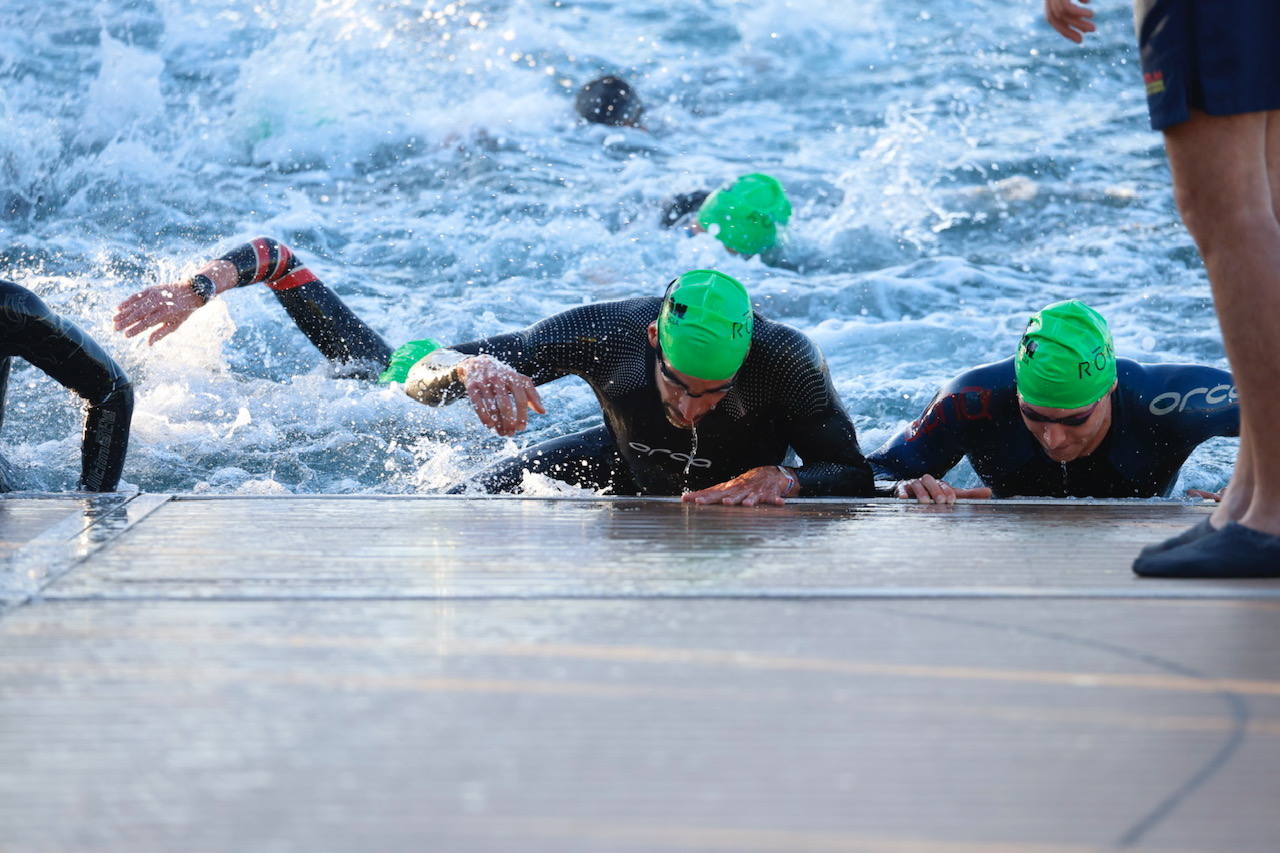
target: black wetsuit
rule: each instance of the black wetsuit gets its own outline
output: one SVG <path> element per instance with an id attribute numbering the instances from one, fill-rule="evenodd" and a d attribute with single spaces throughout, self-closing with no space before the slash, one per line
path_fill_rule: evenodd
<path id="1" fill-rule="evenodd" d="M 574 484 L 624 494 L 674 495 L 724 482 L 754 467 L 784 463 L 791 449 L 804 463 L 796 472 L 804 495 L 872 495 L 872 473 L 857 444 L 855 430 L 833 387 L 823 357 L 806 335 L 757 315 L 751 349 L 732 389 L 692 432 L 669 424 L 655 383 L 655 352 L 648 344 L 646 327 L 656 319 L 661 300 L 655 297 L 589 305 L 556 315 L 523 331 L 450 347 L 461 354 L 489 354 L 541 384 L 571 374 L 585 379 L 595 391 L 606 420 L 602 426 L 541 444 L 482 473 L 477 480 L 488 492 L 517 490 L 524 471 L 543 473 Z M 270 238 L 259 238 L 221 257 L 237 266 L 241 286 L 261 281 L 272 288 L 305 334 L 329 359 L 355 367 L 361 376 L 375 377 L 390 358 L 391 349 L 283 246 Z M 441 403 L 463 396 L 463 389 L 443 370 L 437 395 Z"/>
<path id="2" fill-rule="evenodd" d="M 1012 358 L 971 369 L 943 387 L 918 419 L 868 457 L 880 479 L 906 480 L 929 474 L 941 478 L 966 455 L 978 475 L 997 497 L 1026 496 L 1123 498 L 1168 495 L 1186 458 L 1200 443 L 1212 437 L 1239 435 L 1239 408 L 1232 377 L 1224 370 L 1200 365 L 1144 364 L 1117 358 L 1118 385 L 1112 396 L 1112 423 L 1100 446 L 1087 456 L 1063 464 L 1051 460 L 1023 422 L 1019 410 Z"/>
<path id="3" fill-rule="evenodd" d="M 85 399 L 88 405 L 82 444 L 82 466 L 79 488 L 88 491 L 112 491 L 118 483 L 126 454 L 133 406 L 133 390 L 127 375 L 100 346 L 77 326 L 53 313 L 34 293 L 14 283 L 0 280 L 0 421 L 3 417 L 3 403 L 13 357 L 21 357 Z M 9 490 L 13 487 L 0 467 L 0 489 Z"/>

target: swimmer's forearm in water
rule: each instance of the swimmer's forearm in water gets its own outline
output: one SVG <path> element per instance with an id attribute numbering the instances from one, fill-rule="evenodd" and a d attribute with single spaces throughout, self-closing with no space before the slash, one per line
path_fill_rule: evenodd
<path id="1" fill-rule="evenodd" d="M 259 237 L 224 254 L 217 260 L 231 264 L 236 274 L 235 287 L 245 286 L 257 283 L 264 283 L 273 290 L 278 292 L 290 290 L 318 279 L 293 253 L 288 247 L 271 238 Z"/>
<path id="2" fill-rule="evenodd" d="M 427 405 L 444 405 L 465 395 L 469 398 L 480 421 L 500 435 L 509 436 L 527 427 L 529 410 L 545 415 L 545 409 L 531 379 L 500 360 L 485 354 L 470 355 L 453 350 L 438 349 L 420 360 L 410 369 L 405 385 L 406 394 Z"/>
<path id="3" fill-rule="evenodd" d="M 78 488 L 85 491 L 110 491 L 116 488 L 121 475 L 127 451 L 129 432 L 134 403 L 133 386 L 126 386 L 111 393 L 104 399 L 89 406 L 83 431 L 81 476 Z"/>
<path id="4" fill-rule="evenodd" d="M 406 394 L 421 403 L 432 406 L 446 405 L 466 395 L 466 389 L 458 374 L 457 366 L 469 357 L 453 350 L 441 348 L 431 353 L 413 365 L 406 378 L 404 388 Z"/>

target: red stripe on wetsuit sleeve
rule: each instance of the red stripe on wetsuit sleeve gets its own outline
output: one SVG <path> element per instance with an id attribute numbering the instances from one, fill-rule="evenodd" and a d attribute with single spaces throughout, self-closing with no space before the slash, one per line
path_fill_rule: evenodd
<path id="1" fill-rule="evenodd" d="M 262 282 L 266 277 L 266 271 L 270 258 L 270 248 L 264 239 L 259 238 L 251 241 L 251 245 L 255 251 L 256 259 L 256 267 L 252 282 Z"/>
<path id="2" fill-rule="evenodd" d="M 292 289 L 305 284 L 319 280 L 307 267 L 301 267 L 278 280 L 266 282 L 267 286 L 276 291 L 283 291 Z"/>
<path id="3" fill-rule="evenodd" d="M 278 244 L 279 259 L 274 269 L 268 279 L 268 281 L 274 281 L 280 278 L 285 272 L 292 259 L 292 254 L 288 247 L 281 243 Z"/>

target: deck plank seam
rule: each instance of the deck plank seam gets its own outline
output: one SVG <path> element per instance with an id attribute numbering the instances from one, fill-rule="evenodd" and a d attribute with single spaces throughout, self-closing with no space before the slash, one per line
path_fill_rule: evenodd
<path id="1" fill-rule="evenodd" d="M 39 534 L 9 556 L 0 572 L 0 618 L 40 597 L 42 592 L 63 578 L 101 549 L 135 526 L 170 499 L 168 494 L 145 494 L 138 492 L 72 513 Z M 106 523 L 112 519 L 121 519 L 125 522 L 116 529 Z M 92 531 L 102 534 L 83 542 L 84 534 Z"/>

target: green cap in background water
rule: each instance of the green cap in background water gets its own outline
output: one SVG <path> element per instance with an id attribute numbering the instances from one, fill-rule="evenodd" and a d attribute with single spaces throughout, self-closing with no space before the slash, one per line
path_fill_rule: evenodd
<path id="1" fill-rule="evenodd" d="M 700 207 L 697 218 L 700 227 L 714 236 L 732 251 L 744 255 L 754 255 L 775 245 L 778 239 L 778 229 L 789 221 L 792 211 L 791 205 L 781 184 L 769 175 L 754 173 L 739 177 L 736 181 L 711 193 Z"/>

